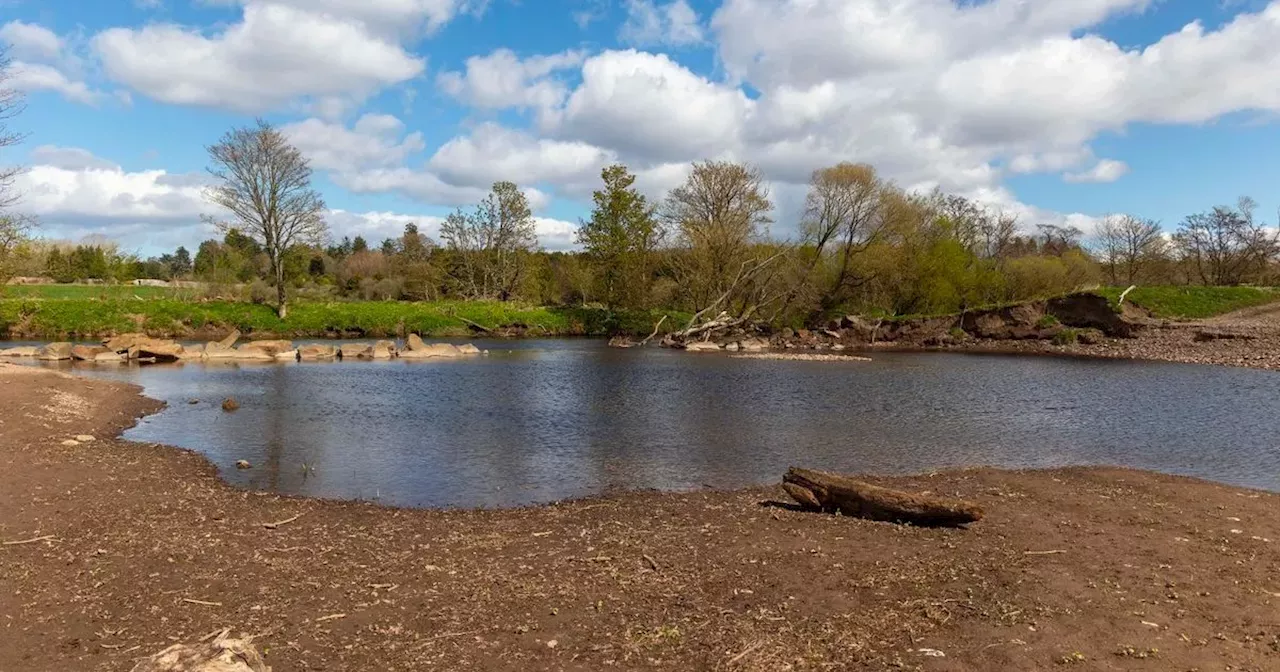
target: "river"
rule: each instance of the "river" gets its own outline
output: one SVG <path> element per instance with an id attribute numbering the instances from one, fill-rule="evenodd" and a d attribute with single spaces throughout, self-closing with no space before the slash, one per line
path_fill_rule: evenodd
<path id="1" fill-rule="evenodd" d="M 857 473 L 892 474 L 981 465 L 1017 468 L 1110 464 L 1195 476 L 1243 486 L 1280 490 L 1280 374 L 1256 370 L 1130 361 L 928 353 L 873 353 L 871 362 L 768 361 L 656 349 L 616 350 L 592 340 L 476 341 L 491 354 L 470 360 L 254 364 L 196 364 L 114 367 L 75 365 L 78 372 L 136 383 L 169 406 L 125 433 L 128 439 L 182 446 L 208 455 L 229 482 L 245 488 L 414 506 L 489 507 L 531 504 L 640 488 L 671 490 L 736 487 L 775 482 L 790 464 Z M 225 414 L 218 405 L 227 396 L 239 400 L 240 411 Z M 236 460 L 248 460 L 254 468 L 238 471 Z"/>

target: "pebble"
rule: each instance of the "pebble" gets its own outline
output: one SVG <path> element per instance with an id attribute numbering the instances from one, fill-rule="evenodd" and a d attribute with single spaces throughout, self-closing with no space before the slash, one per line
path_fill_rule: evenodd
<path id="1" fill-rule="evenodd" d="M 80 444 L 79 442 L 73 439 L 68 439 L 61 442 L 61 445 L 69 447 L 79 446 Z"/>
<path id="2" fill-rule="evenodd" d="M 78 441 L 84 443 L 94 442 L 97 439 L 91 435 L 78 435 L 73 438 Z"/>

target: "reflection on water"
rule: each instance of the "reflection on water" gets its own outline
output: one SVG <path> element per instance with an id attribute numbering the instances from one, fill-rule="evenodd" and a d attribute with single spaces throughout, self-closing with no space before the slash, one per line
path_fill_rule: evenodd
<path id="1" fill-rule="evenodd" d="M 598 341 L 482 342 L 493 354 L 469 361 L 254 364 L 200 364 L 102 369 L 92 374 L 133 381 L 170 406 L 126 434 L 132 439 L 181 445 L 207 454 L 232 482 L 245 487 L 339 498 L 366 498 L 407 505 L 481 507 L 523 504 L 596 494 L 613 489 L 727 487 L 773 482 L 792 464 L 863 473 L 901 473 L 970 465 L 1040 467 L 1073 464 L 1119 464 L 1280 490 L 1280 376 L 1268 372 L 1171 364 L 936 354 L 876 354 L 872 362 L 847 363 L 749 360 L 663 350 L 611 350 Z M 229 396 L 241 401 L 241 411 L 225 415 L 216 403 Z M 256 465 L 246 472 L 231 467 L 240 458 Z"/>

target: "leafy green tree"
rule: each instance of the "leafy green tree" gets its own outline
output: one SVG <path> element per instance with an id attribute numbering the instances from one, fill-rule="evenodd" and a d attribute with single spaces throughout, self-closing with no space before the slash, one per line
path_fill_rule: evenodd
<path id="1" fill-rule="evenodd" d="M 658 242 L 660 230 L 655 217 L 655 209 L 633 186 L 636 178 L 622 165 L 611 165 L 601 172 L 604 188 L 593 193 L 594 208 L 590 220 L 581 223 L 576 239 L 582 245 L 595 268 L 601 296 L 609 310 L 640 305 L 648 299 L 653 252 Z"/>

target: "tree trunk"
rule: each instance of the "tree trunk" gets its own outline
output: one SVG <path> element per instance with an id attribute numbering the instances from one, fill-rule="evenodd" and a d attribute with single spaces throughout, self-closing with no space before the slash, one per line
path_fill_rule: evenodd
<path id="1" fill-rule="evenodd" d="M 908 523 L 925 526 L 958 526 L 980 520 L 983 515 L 982 509 L 973 503 L 928 495 L 910 493 L 881 487 L 836 474 L 792 467 L 783 477 L 783 487 L 796 501 L 808 510 L 834 512 L 873 520 Z"/>
<path id="2" fill-rule="evenodd" d="M 282 262 L 277 255 L 273 255 L 274 267 L 274 271 L 277 289 L 278 307 L 278 315 L 281 320 L 285 319 L 287 315 L 287 304 L 286 289 L 284 281 L 284 275 Z"/>

